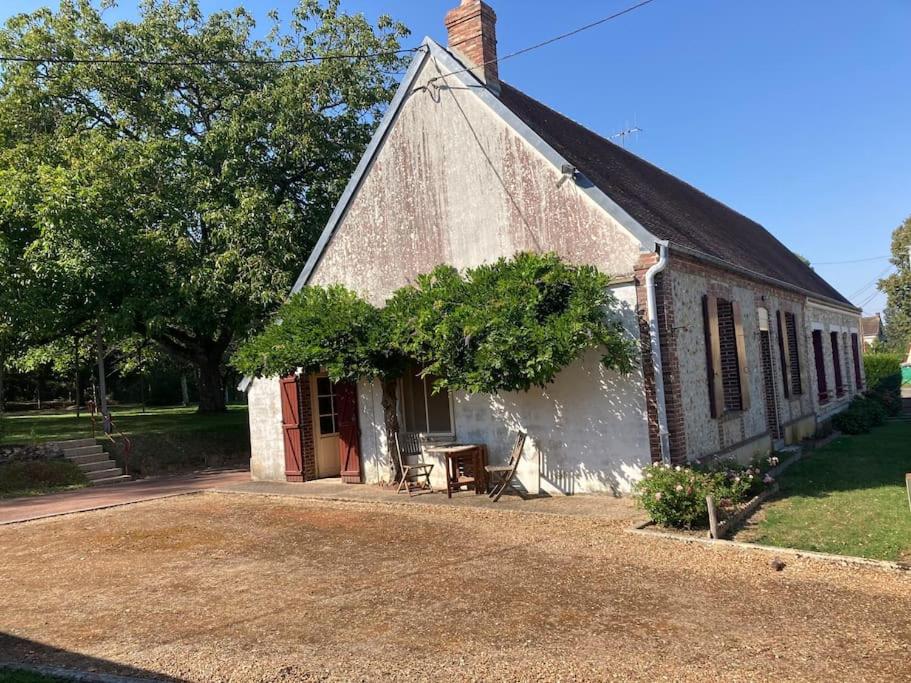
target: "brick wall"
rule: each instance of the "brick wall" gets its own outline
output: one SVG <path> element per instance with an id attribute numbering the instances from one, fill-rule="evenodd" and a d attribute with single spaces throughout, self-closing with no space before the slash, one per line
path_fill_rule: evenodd
<path id="1" fill-rule="evenodd" d="M 679 378 L 677 338 L 673 331 L 675 327 L 675 317 L 670 282 L 662 272 L 656 278 L 655 287 L 656 291 L 657 321 L 661 341 L 660 346 L 662 358 L 662 374 L 664 381 L 669 439 L 670 460 L 675 464 L 686 462 L 686 436 Z M 637 298 L 637 310 L 643 362 L 643 374 L 649 430 L 650 451 L 654 462 L 660 461 L 661 457 L 656 393 L 647 305 L 647 290 L 645 279 L 648 269 L 658 261 L 657 254 L 650 253 L 640 257 L 634 272 Z"/>

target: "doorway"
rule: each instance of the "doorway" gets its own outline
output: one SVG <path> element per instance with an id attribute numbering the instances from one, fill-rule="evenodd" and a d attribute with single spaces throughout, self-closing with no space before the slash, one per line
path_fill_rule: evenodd
<path id="1" fill-rule="evenodd" d="M 341 465 L 339 455 L 339 426 L 336 390 L 336 386 L 325 373 L 310 375 L 311 404 L 314 408 L 313 413 L 313 425 L 316 474 L 317 478 L 339 477 L 341 473 Z"/>

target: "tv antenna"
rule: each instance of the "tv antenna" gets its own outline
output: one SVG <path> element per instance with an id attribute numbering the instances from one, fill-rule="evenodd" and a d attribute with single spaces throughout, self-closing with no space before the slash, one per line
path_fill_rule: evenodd
<path id="1" fill-rule="evenodd" d="M 615 141 L 619 141 L 620 146 L 625 148 L 627 139 L 638 139 L 638 134 L 644 131 L 637 125 L 635 124 L 631 126 L 627 125 L 624 129 L 610 136 L 609 139 Z"/>

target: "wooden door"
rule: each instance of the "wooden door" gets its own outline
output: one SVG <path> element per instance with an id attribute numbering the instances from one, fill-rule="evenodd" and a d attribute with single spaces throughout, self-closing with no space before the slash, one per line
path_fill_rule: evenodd
<path id="1" fill-rule="evenodd" d="M 314 408 L 313 413 L 313 432 L 315 436 L 315 465 L 317 478 L 330 478 L 340 476 L 341 469 L 339 462 L 339 433 L 337 409 L 336 386 L 325 373 L 311 376 L 310 388 L 311 392 L 311 404 Z"/>
<path id="2" fill-rule="evenodd" d="M 357 408 L 357 396 L 356 383 L 339 383 L 334 386 L 338 421 L 339 443 L 339 454 L 342 481 L 346 483 L 361 483 L 361 464 L 359 448 L 359 430 Z"/>
<path id="3" fill-rule="evenodd" d="M 303 482 L 303 432 L 301 424 L 301 407 L 300 378 L 296 375 L 291 375 L 281 378 L 280 383 L 286 481 Z"/>

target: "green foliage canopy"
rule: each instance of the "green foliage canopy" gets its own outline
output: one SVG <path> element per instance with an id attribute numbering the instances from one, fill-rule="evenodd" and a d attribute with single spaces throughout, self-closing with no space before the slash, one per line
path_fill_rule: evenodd
<path id="1" fill-rule="evenodd" d="M 408 30 L 384 16 L 373 26 L 362 16 L 341 13 L 338 0 L 301 0 L 285 24 L 273 13 L 266 39 L 258 40 L 253 18 L 242 8 L 203 15 L 196 0 L 141 0 L 138 20 L 109 23 L 104 15 L 106 0 L 62 0 L 57 11 L 43 9 L 11 18 L 0 32 L 0 52 L 37 60 L 0 65 L 0 248 L 6 250 L 18 294 L 16 327 L 40 344 L 100 318 L 113 337 L 137 333 L 153 340 L 174 357 L 198 367 L 201 403 L 214 410 L 223 406 L 219 372 L 226 351 L 239 338 L 260 327 L 285 296 L 342 191 L 397 84 L 387 72 L 400 68 L 399 40 Z M 125 60 L 129 63 L 71 63 L 47 58 Z M 371 59 L 331 58 L 346 54 L 379 54 Z"/>
<path id="2" fill-rule="evenodd" d="M 280 311 L 281 319 L 268 326 L 263 332 L 239 348 L 232 361 L 238 370 L 249 375 L 285 376 L 299 368 L 312 372 L 325 368 L 333 381 L 353 381 L 363 378 L 372 379 L 400 376 L 404 361 L 391 342 L 390 329 L 386 322 L 384 313 L 343 286 L 336 285 L 327 287 L 308 286 L 292 296 Z"/>
<path id="3" fill-rule="evenodd" d="M 280 311 L 281 319 L 242 347 L 233 360 L 240 372 L 258 375 L 282 375 L 301 367 L 312 371 L 324 366 L 335 380 L 400 376 L 409 358 L 437 379 L 434 388 L 489 393 L 524 390 L 550 383 L 559 371 L 590 348 L 601 348 L 603 364 L 620 371 L 631 370 L 634 345 L 618 319 L 618 303 L 609 290 L 609 279 L 592 267 L 567 265 L 555 255 L 524 253 L 461 272 L 449 266 L 440 266 L 394 293 L 384 309 L 377 309 L 341 286 L 303 288 Z"/>
<path id="4" fill-rule="evenodd" d="M 633 343 L 619 321 L 617 301 L 609 289 L 610 279 L 593 267 L 569 265 L 553 254 L 521 253 L 510 259 L 503 259 L 461 272 L 444 265 L 396 292 L 388 304 L 396 328 L 393 337 L 405 354 L 417 360 L 427 374 L 436 376 L 435 389 L 459 389 L 471 393 L 527 390 L 534 386 L 542 387 L 551 382 L 558 372 L 590 348 L 601 348 L 603 365 L 624 372 L 632 368 Z"/>
<path id="5" fill-rule="evenodd" d="M 891 249 L 892 255 L 891 260 L 897 271 L 881 281 L 880 288 L 887 296 L 885 335 L 887 348 L 897 353 L 906 354 L 911 346 L 911 262 L 911 215 L 893 232 Z"/>

